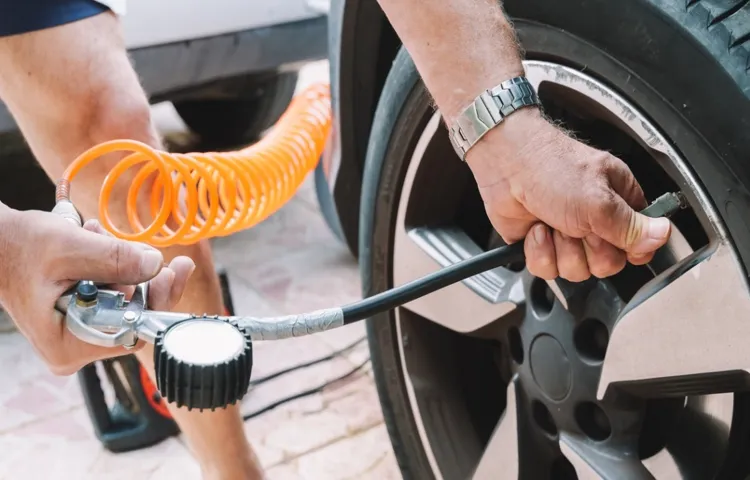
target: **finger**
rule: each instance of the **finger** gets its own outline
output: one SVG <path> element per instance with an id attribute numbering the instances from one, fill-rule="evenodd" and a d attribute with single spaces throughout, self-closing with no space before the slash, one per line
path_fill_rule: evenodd
<path id="1" fill-rule="evenodd" d="M 654 252 L 647 254 L 627 254 L 627 261 L 634 265 L 646 265 L 652 260 L 654 256 Z"/>
<path id="2" fill-rule="evenodd" d="M 588 235 L 583 241 L 583 246 L 589 271 L 593 275 L 598 278 L 605 278 L 617 274 L 625 267 L 626 261 L 626 254 L 612 245 L 604 241 L 595 235 Z"/>
<path id="3" fill-rule="evenodd" d="M 152 279 L 149 284 L 149 308 L 153 310 L 169 310 L 170 306 L 170 292 L 176 275 L 175 272 L 168 267 L 164 267 L 158 275 Z"/>
<path id="4" fill-rule="evenodd" d="M 132 285 L 115 284 L 113 285 L 108 285 L 107 289 L 115 290 L 124 293 L 126 300 L 130 300 L 135 292 L 136 286 Z"/>
<path id="5" fill-rule="evenodd" d="M 534 216 L 527 219 L 516 219 L 505 217 L 495 214 L 488 209 L 487 212 L 493 227 L 507 244 L 515 243 L 525 238 L 533 225 L 539 221 Z"/>
<path id="6" fill-rule="evenodd" d="M 149 296 L 149 305 L 151 309 L 158 310 L 170 310 L 174 308 L 181 299 L 190 276 L 195 269 L 195 264 L 189 257 L 179 256 L 173 259 L 169 266 L 164 268 L 155 278 L 150 281 Z"/>
<path id="7" fill-rule="evenodd" d="M 623 198 L 613 191 L 605 191 L 593 196 L 590 208 L 590 228 L 592 233 L 620 249 L 632 254 L 650 254 L 662 246 L 668 241 L 672 226 L 667 218 L 650 218 L 633 210 Z"/>
<path id="8" fill-rule="evenodd" d="M 112 233 L 105 229 L 99 221 L 95 219 L 90 219 L 84 223 L 83 228 L 94 233 L 107 236 L 109 237 L 116 238 Z M 154 248 L 145 243 L 139 242 L 131 242 L 140 246 L 145 249 L 152 249 Z"/>
<path id="9" fill-rule="evenodd" d="M 57 314 L 56 319 L 59 330 L 57 331 L 53 328 L 44 329 L 47 334 L 34 330 L 38 335 L 30 334 L 29 337 L 34 347 L 47 364 L 52 372 L 58 375 L 72 375 L 86 365 L 96 361 L 132 353 L 142 348 L 144 343 L 140 342 L 132 349 L 127 349 L 123 347 L 104 347 L 87 343 L 79 339 L 68 330 L 61 315 Z"/>
<path id="10" fill-rule="evenodd" d="M 155 276 L 161 269 L 163 265 L 163 256 L 159 251 L 145 245 L 121 240 L 108 236 L 95 233 L 86 229 L 69 229 L 64 232 L 65 236 L 60 246 L 64 251 L 60 253 L 65 257 L 60 259 L 59 274 L 66 280 L 80 280 L 84 279 L 104 283 L 133 285 L 149 280 Z"/>
<path id="11" fill-rule="evenodd" d="M 89 219 L 84 223 L 83 228 L 88 231 L 98 234 L 114 238 L 113 234 L 105 229 L 99 221 L 95 219 Z M 136 286 L 132 285 L 115 284 L 108 287 L 108 288 L 119 291 L 125 294 L 125 298 L 129 300 L 135 291 Z"/>
<path id="12" fill-rule="evenodd" d="M 98 220 L 94 219 L 90 219 L 85 222 L 83 226 L 84 229 L 91 232 L 111 237 L 115 236 L 105 229 Z"/>
<path id="13" fill-rule="evenodd" d="M 175 277 L 172 284 L 169 297 L 169 304 L 168 309 L 173 309 L 179 302 L 181 300 L 187 286 L 188 281 L 190 277 L 195 270 L 196 266 L 191 258 L 183 256 L 179 256 L 174 258 L 170 264 L 170 268 L 175 272 Z"/>
<path id="14" fill-rule="evenodd" d="M 555 246 L 548 227 L 542 223 L 535 224 L 526 237 L 524 246 L 525 248 L 526 266 L 530 273 L 534 276 L 548 280 L 554 280 L 558 275 L 555 250 Z"/>
<path id="15" fill-rule="evenodd" d="M 586 255 L 581 240 L 567 236 L 555 230 L 553 236 L 556 253 L 557 265 L 559 276 L 571 282 L 581 282 L 587 280 L 591 275 L 587 264 Z"/>

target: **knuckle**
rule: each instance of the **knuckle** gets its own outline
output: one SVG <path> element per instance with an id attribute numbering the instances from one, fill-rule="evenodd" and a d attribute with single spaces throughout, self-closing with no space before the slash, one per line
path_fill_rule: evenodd
<path id="1" fill-rule="evenodd" d="M 131 245 L 124 242 L 115 241 L 110 248 L 110 257 L 114 263 L 117 278 L 119 278 L 122 282 L 127 283 L 137 277 L 139 272 L 139 265 L 134 251 Z"/>
<path id="2" fill-rule="evenodd" d="M 553 280 L 557 277 L 557 273 L 555 269 L 552 269 L 548 267 L 546 268 L 534 265 L 528 265 L 527 267 L 529 271 L 533 276 L 546 280 Z"/>
<path id="3" fill-rule="evenodd" d="M 582 282 L 587 280 L 591 277 L 591 273 L 587 270 L 573 270 L 566 272 L 564 275 L 561 271 L 561 277 L 568 281 L 575 283 Z"/>
<path id="4" fill-rule="evenodd" d="M 69 376 L 76 373 L 77 369 L 71 365 L 67 364 L 53 364 L 48 366 L 51 373 L 56 376 Z"/>
<path id="5" fill-rule="evenodd" d="M 591 225 L 606 225 L 610 223 L 617 212 L 618 204 L 617 204 L 614 192 L 606 188 L 600 188 L 593 192 L 589 200 L 589 221 Z"/>
<path id="6" fill-rule="evenodd" d="M 576 256 L 567 255 L 558 260 L 558 272 L 561 277 L 571 282 L 579 282 L 587 280 L 591 276 L 591 272 L 584 261 Z"/>
<path id="7" fill-rule="evenodd" d="M 609 277 L 618 273 L 625 267 L 625 260 L 618 257 L 614 258 L 610 256 L 607 256 L 590 263 L 589 269 L 592 275 L 598 278 L 604 278 Z"/>
<path id="8" fill-rule="evenodd" d="M 615 168 L 614 160 L 616 158 L 604 151 L 598 151 L 596 156 L 594 157 L 593 168 L 594 172 L 600 177 L 605 178 L 608 176 L 609 172 Z"/>

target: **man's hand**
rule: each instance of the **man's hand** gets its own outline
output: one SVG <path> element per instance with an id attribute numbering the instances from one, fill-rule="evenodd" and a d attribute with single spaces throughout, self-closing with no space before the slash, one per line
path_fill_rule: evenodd
<path id="1" fill-rule="evenodd" d="M 627 259 L 636 264 L 648 263 L 657 248 L 667 242 L 671 226 L 666 219 L 651 220 L 635 212 L 647 206 L 642 191 L 630 171 L 619 159 L 578 142 L 541 117 L 538 109 L 526 108 L 513 113 L 500 125 L 491 130 L 469 150 L 466 158 L 478 184 L 493 226 L 508 243 L 524 239 L 528 268 L 534 274 L 549 280 L 559 276 L 572 281 L 582 281 L 592 274 L 600 278 L 621 271 Z M 480 93 L 524 72 L 518 39 L 502 7 L 502 0 L 377 0 L 408 51 L 448 126 L 452 126 L 462 111 Z"/>
<path id="2" fill-rule="evenodd" d="M 467 160 L 474 174 L 492 224 L 506 242 L 511 243 L 524 239 L 527 267 L 532 274 L 545 279 L 553 279 L 559 276 L 571 281 L 583 281 L 592 275 L 602 278 L 618 273 L 628 261 L 637 265 L 648 263 L 656 250 L 667 242 L 670 234 L 670 222 L 663 218 L 653 219 L 636 212 L 647 206 L 642 190 L 627 166 L 618 158 L 577 141 L 543 118 L 538 109 L 530 108 L 514 113 L 503 123 L 486 134 L 468 153 Z"/>
<path id="3" fill-rule="evenodd" d="M 116 285 L 128 286 L 151 280 L 149 306 L 154 309 L 167 310 L 173 307 L 179 300 L 194 266 L 193 261 L 185 257 L 175 258 L 168 266 L 164 266 L 161 253 L 145 245 L 119 240 L 105 233 L 97 222 L 88 222 L 82 230 L 55 214 L 37 211 L 19 212 L 0 204 L 0 302 L 14 320 L 21 332 L 25 335 L 53 373 L 68 376 L 90 362 L 133 352 L 122 348 L 106 348 L 88 344 L 78 339 L 67 330 L 60 314 L 54 310 L 54 305 L 59 296 L 81 279 Z"/>

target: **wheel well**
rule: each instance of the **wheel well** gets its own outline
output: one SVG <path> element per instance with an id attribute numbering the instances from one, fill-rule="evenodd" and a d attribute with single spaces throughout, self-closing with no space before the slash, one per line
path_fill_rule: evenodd
<path id="1" fill-rule="evenodd" d="M 377 2 L 362 0 L 340 0 L 332 5 L 332 11 L 338 11 L 339 15 L 332 15 L 332 32 L 337 36 L 333 53 L 332 81 L 336 96 L 341 163 L 336 179 L 333 193 L 342 230 L 346 241 L 353 253 L 358 254 L 359 212 L 362 177 L 374 113 L 387 76 L 401 44 L 400 40 Z"/>

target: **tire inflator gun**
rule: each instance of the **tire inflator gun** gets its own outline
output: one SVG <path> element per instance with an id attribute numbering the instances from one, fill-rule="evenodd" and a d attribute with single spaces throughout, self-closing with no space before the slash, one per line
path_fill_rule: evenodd
<path id="1" fill-rule="evenodd" d="M 64 317 L 67 328 L 82 341 L 101 346 L 134 348 L 139 340 L 153 344 L 157 388 L 165 400 L 178 406 L 197 410 L 222 408 L 240 401 L 249 388 L 253 362 L 252 340 L 275 340 L 308 335 L 337 328 L 395 308 L 480 273 L 524 259 L 523 241 L 490 250 L 443 268 L 423 277 L 348 305 L 287 316 L 269 317 L 199 315 L 147 310 L 148 283 L 138 284 L 130 300 L 124 294 L 89 281 L 80 281 L 59 298 L 55 307 Z M 665 193 L 640 212 L 651 217 L 668 217 L 688 205 L 683 193 Z M 58 201 L 53 211 L 81 226 L 81 217 L 70 201 Z"/>

